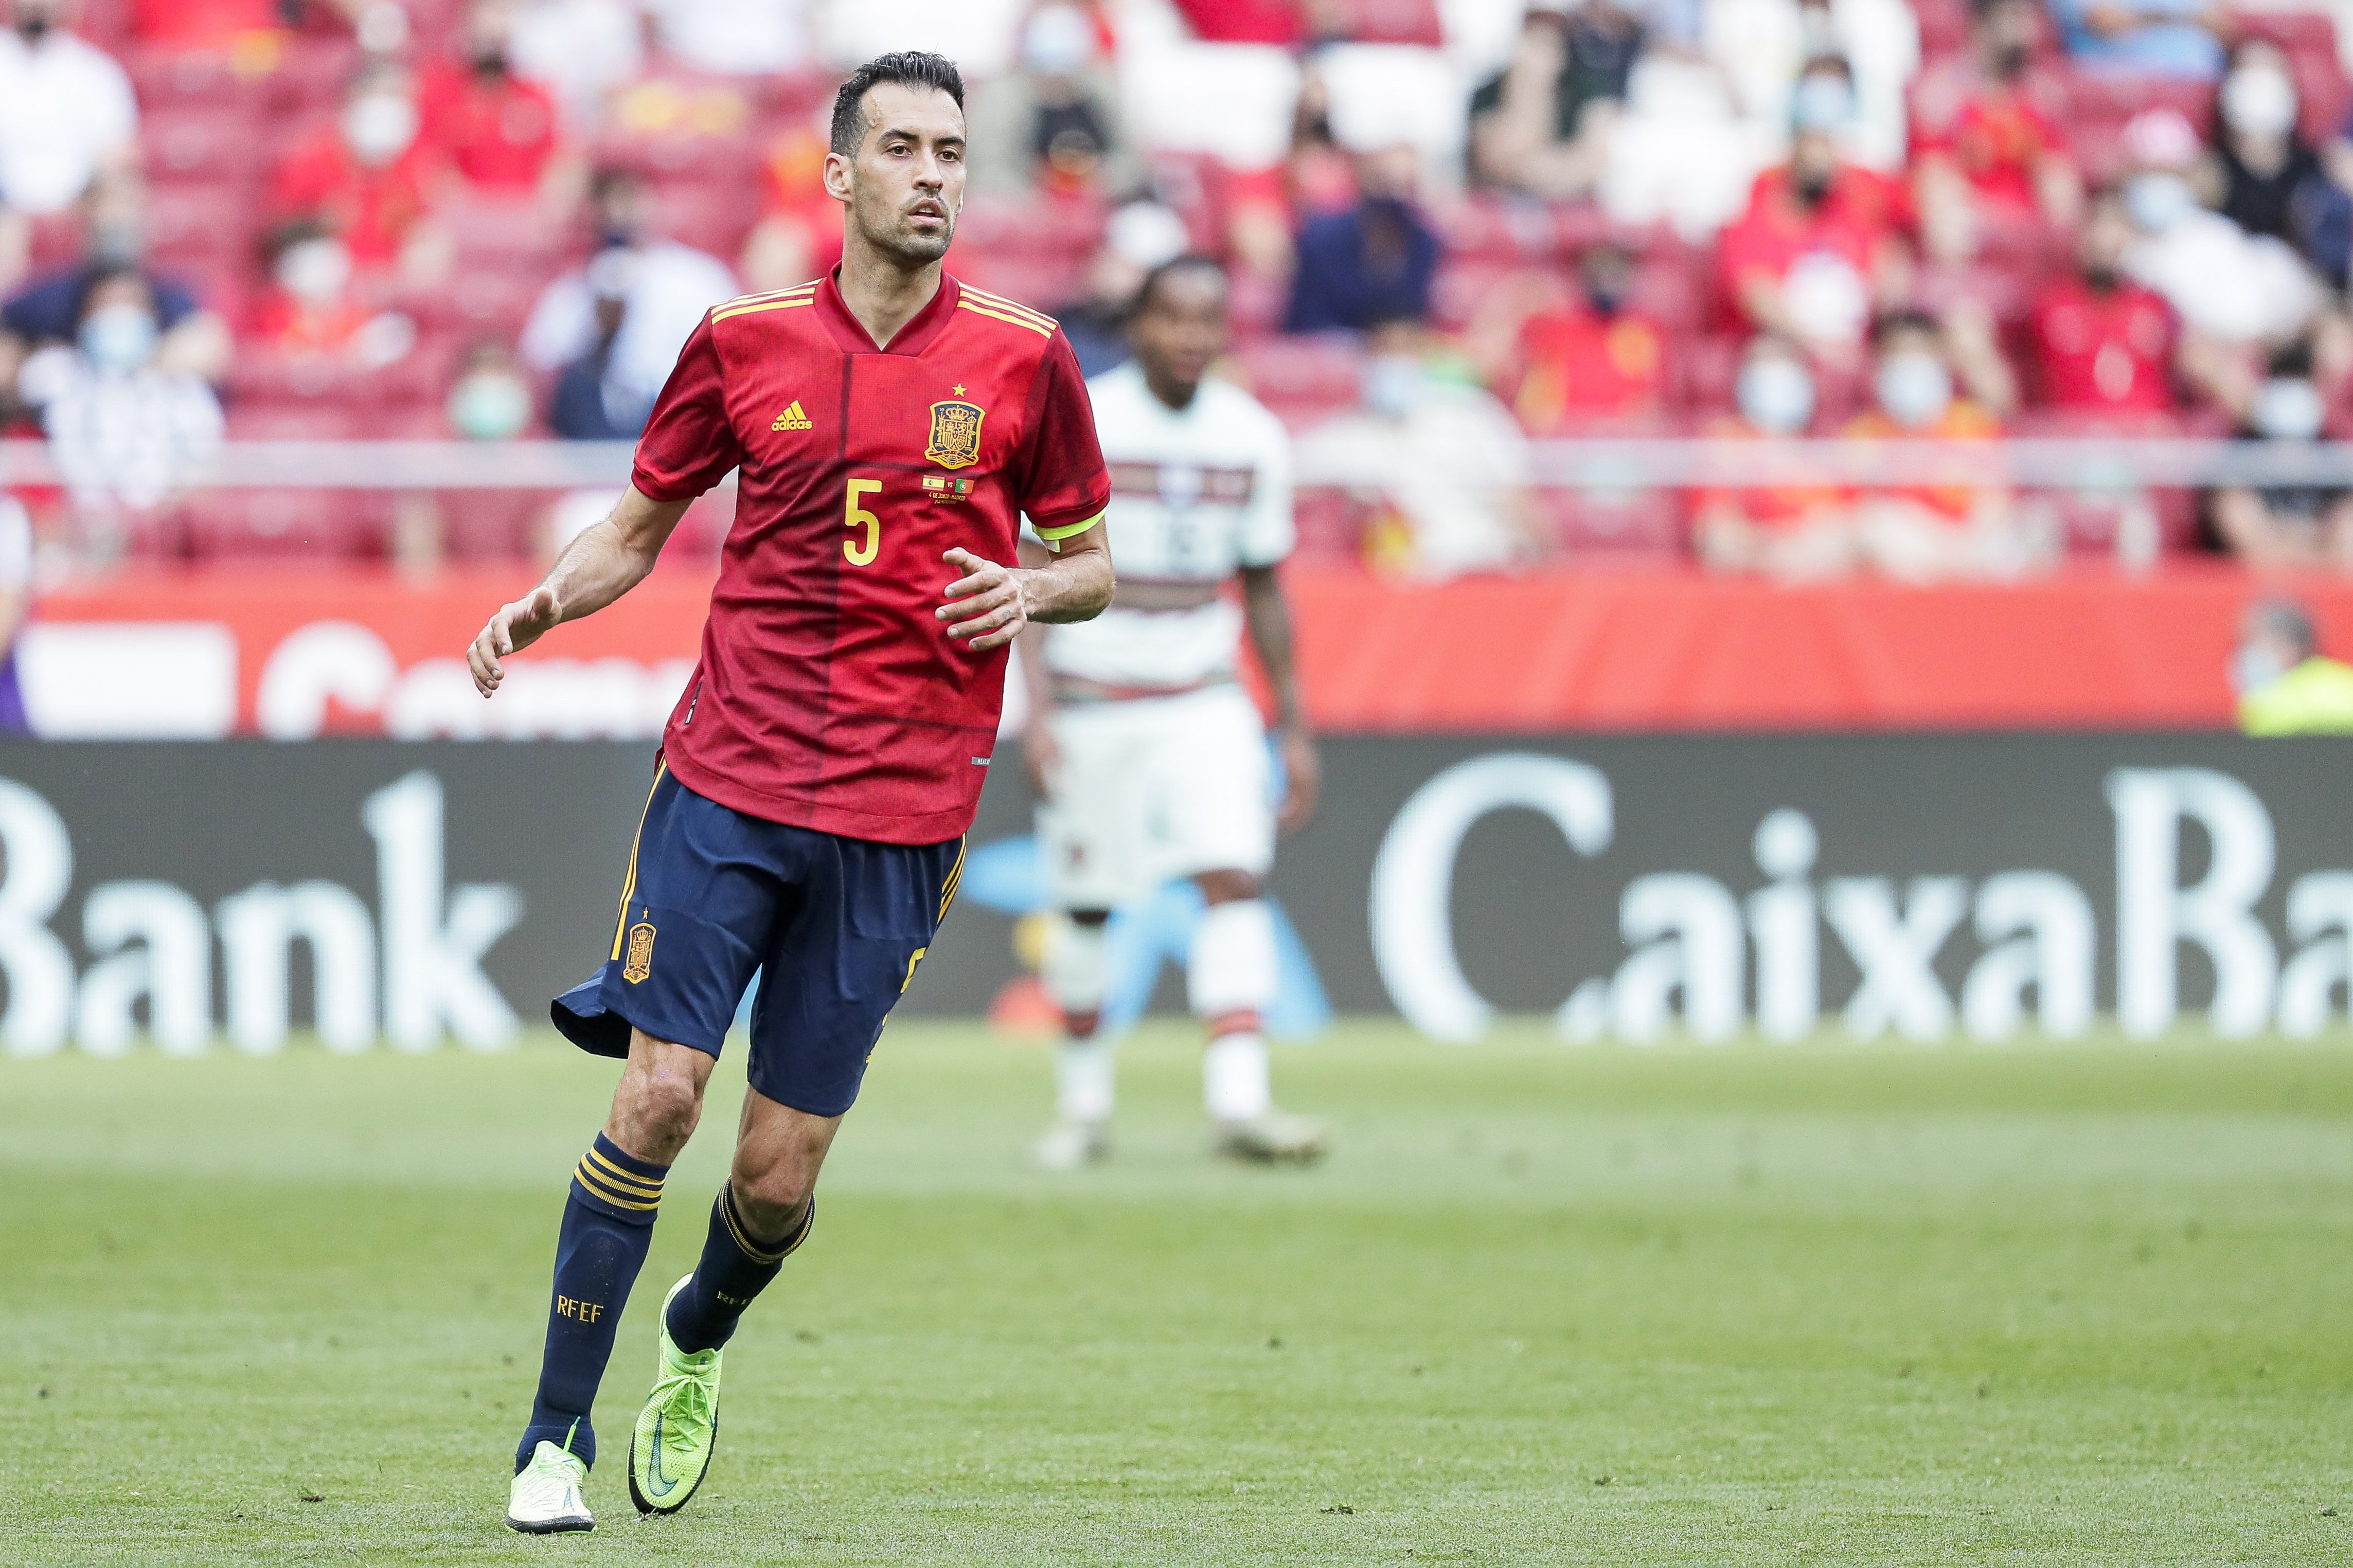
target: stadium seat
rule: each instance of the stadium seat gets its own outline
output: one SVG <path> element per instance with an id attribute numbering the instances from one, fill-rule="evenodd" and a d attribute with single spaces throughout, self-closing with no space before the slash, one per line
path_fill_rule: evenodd
<path id="1" fill-rule="evenodd" d="M 168 103 L 142 115 L 141 132 L 145 167 L 152 180 L 178 182 L 206 181 L 227 184 L 252 185 L 259 173 L 253 151 L 267 140 L 266 120 L 245 106 L 235 103 L 204 107 Z"/>
<path id="2" fill-rule="evenodd" d="M 1272 337 L 1247 346 L 1238 357 L 1239 379 L 1293 430 L 1299 430 L 1357 405 L 1363 352 L 1351 338 L 1335 337 Z"/>
<path id="3" fill-rule="evenodd" d="M 191 52 L 139 44 L 124 50 L 118 58 L 130 77 L 142 113 L 177 105 L 202 110 L 237 104 L 258 108 L 266 101 L 265 78 L 239 75 L 224 54 L 209 51 Z"/>
<path id="4" fill-rule="evenodd" d="M 1352 561 L 1359 556 L 1360 505 L 1345 492 L 1326 486 L 1300 489 L 1296 495 L 1294 510 L 1297 542 L 1295 558 L 1326 563 Z"/>
<path id="5" fill-rule="evenodd" d="M 255 200 L 251 188 L 240 184 L 225 183 L 159 184 L 152 187 L 146 203 L 147 247 L 157 260 L 172 268 L 220 270 L 249 278 L 259 267 Z"/>
<path id="6" fill-rule="evenodd" d="M 189 552 L 199 560 L 290 560 L 324 557 L 349 560 L 381 559 L 388 551 L 392 503 L 388 493 L 324 489 L 209 490 L 193 497 L 186 510 Z"/>
<path id="7" fill-rule="evenodd" d="M 1434 48 L 1442 47 L 1446 41 L 1442 19 L 1436 0 L 1324 0 L 1315 16 L 1325 37 L 1358 43 L 1420 46 Z"/>
<path id="8" fill-rule="evenodd" d="M 1682 552 L 1684 533 L 1680 500 L 1674 492 L 1662 489 L 1599 486 L 1538 490 L 1540 508 L 1552 523 L 1556 545 L 1573 558 L 1600 556 L 1672 557 Z"/>
<path id="9" fill-rule="evenodd" d="M 281 115 L 296 115 L 325 109 L 338 102 L 362 57 L 356 42 L 346 37 L 301 36 L 288 40 L 277 69 L 267 78 L 267 90 L 270 100 Z"/>
<path id="10" fill-rule="evenodd" d="M 536 266 L 552 272 L 565 237 L 535 198 L 507 198 L 461 192 L 444 201 L 439 215 L 459 249 L 463 266 Z"/>
<path id="11" fill-rule="evenodd" d="M 494 489 L 438 491 L 433 496 L 441 516 L 443 542 L 448 557 L 459 562 L 529 559 L 540 550 L 540 527 L 552 500 L 546 493 L 530 490 Z"/>

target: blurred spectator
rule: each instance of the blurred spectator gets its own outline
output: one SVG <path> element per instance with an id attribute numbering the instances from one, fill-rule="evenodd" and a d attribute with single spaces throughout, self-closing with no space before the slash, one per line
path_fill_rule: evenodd
<path id="1" fill-rule="evenodd" d="M 811 64 L 807 0 L 642 0 L 662 52 L 682 66 L 719 75 L 758 75 L 790 72 Z"/>
<path id="2" fill-rule="evenodd" d="M 1188 250 L 1188 234 L 1176 212 L 1155 202 L 1131 202 L 1113 212 L 1103 240 L 1088 265 L 1085 297 L 1062 305 L 1055 313 L 1087 379 L 1125 363 L 1131 353 L 1124 329 L 1138 289 L 1148 272 Z"/>
<path id="3" fill-rule="evenodd" d="M 1112 83 L 1101 71 L 1096 25 L 1074 4 L 1049 3 L 1033 11 L 1022 26 L 1019 69 L 976 85 L 967 111 L 971 184 L 976 191 L 1017 191 L 1038 187 L 1061 194 L 1127 188 L 1141 171 L 1121 153 Z"/>
<path id="4" fill-rule="evenodd" d="M 36 279 L 0 306 L 0 374 L 11 386 L 20 353 L 51 343 L 69 342 L 75 339 L 88 293 L 99 279 L 125 269 L 137 270 L 148 285 L 162 335 L 155 354 L 160 368 L 216 381 L 227 367 L 231 340 L 221 316 L 205 308 L 186 284 L 146 264 L 145 184 L 135 174 L 121 173 L 98 180 L 85 193 L 79 205 L 84 258 L 77 263 Z"/>
<path id="5" fill-rule="evenodd" d="M 533 396 L 510 348 L 495 340 L 482 340 L 470 346 L 446 402 L 446 416 L 452 431 L 466 440 L 494 441 L 516 439 L 528 432 L 533 417 Z"/>
<path id="6" fill-rule="evenodd" d="M 2034 0 L 1974 0 L 1970 53 L 1923 79 L 1915 94 L 1914 186 L 1926 247 L 1938 257 L 1959 260 L 1974 254 L 1984 228 L 2044 222 L 2063 229 L 2074 225 L 2082 204 L 2082 186 L 2063 125 L 2064 105 L 2030 74 L 2042 16 Z"/>
<path id="7" fill-rule="evenodd" d="M 131 0 L 132 32 L 141 42 L 183 49 L 224 49 L 250 41 L 273 39 L 286 23 L 283 7 L 275 0 Z"/>
<path id="8" fill-rule="evenodd" d="M 1643 21 L 1617 0 L 1530 0 L 1519 47 L 1505 72 L 1481 87 L 1472 98 L 1472 164 L 1479 183 L 1555 201 L 1589 195 L 1600 176 L 1607 143 L 1644 41 Z"/>
<path id="9" fill-rule="evenodd" d="M 2212 526 L 2223 547 L 2246 565 L 2262 570 L 2353 565 L 2353 491 L 2327 486 L 2294 485 L 2260 488 L 2227 487 L 2215 491 L 2211 503 Z M 2301 339 L 2273 353 L 2267 373 L 2242 422 L 2242 438 L 2252 444 L 2306 447 L 2322 437 L 2328 406 L 2318 382 L 2312 342 Z"/>
<path id="10" fill-rule="evenodd" d="M 1753 324 L 1802 344 L 1818 360 L 1852 367 L 1875 308 L 1901 294 L 1907 259 L 1901 239 L 1913 216 L 1904 188 L 1883 175 L 1841 159 L 1838 137 L 1853 118 L 1852 84 L 1843 63 L 1832 58 L 1810 65 L 1792 100 L 1793 138 L 1789 163 L 1758 175 L 1746 212 L 1722 237 L 1718 257 L 1728 295 Z"/>
<path id="11" fill-rule="evenodd" d="M 332 361 L 360 370 L 380 368 L 404 359 L 416 344 L 417 328 L 405 313 L 377 310 L 356 288 L 352 254 L 341 239 L 311 223 L 288 224 L 271 237 L 269 286 L 255 305 L 245 328 L 248 340 L 287 359 Z"/>
<path id="12" fill-rule="evenodd" d="M 1772 162 L 1778 140 L 1767 124 L 1741 116 L 1727 76 L 1712 62 L 1653 46 L 1635 66 L 1622 106 L 1607 139 L 1597 196 L 1606 213 L 1628 226 L 1669 221 L 1686 239 L 1704 241 L 1740 211 L 1757 174 Z"/>
<path id="13" fill-rule="evenodd" d="M 1359 410 L 1337 416 L 1303 436 L 1299 458 L 1303 468 L 1354 476 L 1348 489 L 1373 509 L 1365 541 L 1368 560 L 1380 570 L 1431 578 L 1508 568 L 1544 554 L 1535 513 L 1528 492 L 1529 459 L 1525 438 L 1508 411 L 1489 394 L 1472 385 L 1438 378 L 1427 368 L 1424 330 L 1409 320 L 1377 322 L 1368 334 Z"/>
<path id="14" fill-rule="evenodd" d="M 2212 0 L 2051 0 L 2070 55 L 2079 66 L 2124 73 L 2208 80 L 2221 74 L 2224 57 L 2220 38 L 2228 29 L 2227 13 Z"/>
<path id="15" fill-rule="evenodd" d="M 487 192 L 515 195 L 540 191 L 556 167 L 559 142 L 556 102 L 546 87 L 517 77 L 512 67 L 512 5 L 510 0 L 475 0 L 469 8 L 459 42 L 463 61 L 442 61 L 426 74 L 417 99 L 421 137 L 471 186 Z"/>
<path id="16" fill-rule="evenodd" d="M 623 168 L 601 171 L 591 183 L 590 207 L 601 248 L 589 265 L 551 282 L 534 307 L 519 347 L 522 361 L 542 374 L 562 374 L 551 422 L 561 435 L 575 439 L 628 438 L 638 434 L 681 351 L 708 309 L 735 295 L 735 282 L 724 264 L 704 253 L 656 237 L 649 227 L 647 193 L 640 176 Z"/>
<path id="17" fill-rule="evenodd" d="M 1846 507 L 1839 489 L 1827 485 L 1790 482 L 1780 485 L 1714 489 L 1702 492 L 1695 509 L 1694 543 L 1704 563 L 1721 571 L 1764 573 L 1788 580 L 1814 579 L 1845 571 L 1852 563 Z M 1712 422 L 1705 434 L 1719 440 L 1785 443 L 1805 437 L 1817 412 L 1817 399 L 1811 373 L 1802 351 L 1784 339 L 1760 333 L 1746 348 L 1736 383 L 1736 414 Z"/>
<path id="18" fill-rule="evenodd" d="M 517 0 L 512 17 L 509 50 L 514 74 L 546 88 L 556 99 L 568 122 L 584 130 L 594 126 L 601 116 L 607 93 L 636 78 L 643 66 L 642 26 L 637 7 L 628 0 Z"/>
<path id="19" fill-rule="evenodd" d="M 738 266 L 745 289 L 752 292 L 767 292 L 791 287 L 831 271 L 840 259 L 843 242 L 843 208 L 822 186 L 822 170 L 828 142 L 816 126 L 803 125 L 787 129 L 771 144 L 764 175 L 769 209 L 747 237 Z"/>
<path id="20" fill-rule="evenodd" d="M 101 173 L 130 167 L 134 158 L 138 119 L 134 95 L 125 72 L 112 58 L 64 27 L 69 6 L 62 0 L 12 0 L 12 28 L 0 35 L 0 204 L 21 214 L 40 216 L 66 210 Z"/>
<path id="21" fill-rule="evenodd" d="M 2034 562 L 2037 547 L 2016 525 L 2005 488 L 1947 483 L 1859 490 L 1851 505 L 1851 543 L 1857 563 L 1905 582 L 2013 575 Z M 1874 407 L 1849 423 L 1842 433 L 1850 439 L 1991 443 L 2002 434 L 1998 421 L 1986 409 L 1957 394 L 1955 369 L 1943 330 L 1933 317 L 1901 310 L 1882 318 L 1873 331 Z"/>
<path id="22" fill-rule="evenodd" d="M 2242 620 L 2239 643 L 2231 664 L 2231 682 L 2238 699 L 2237 716 L 2242 731 L 2258 737 L 2353 732 L 2353 668 L 2319 653 L 2317 635 L 2308 610 L 2290 598 L 2269 598 L 2252 604 Z"/>
<path id="23" fill-rule="evenodd" d="M 1604 240 L 1587 247 L 1578 261 L 1579 291 L 1577 299 L 1529 317 L 1521 326 L 1512 365 L 1513 406 L 1524 429 L 1535 437 L 1571 435 L 1582 422 L 1657 414 L 1662 403 L 1666 335 L 1656 322 L 1627 303 L 1636 258 L 1622 245 Z"/>
<path id="24" fill-rule="evenodd" d="M 1703 55 L 1732 82 L 1743 116 L 1770 129 L 1776 146 L 1791 121 L 1795 88 L 1809 65 L 1831 57 L 1847 62 L 1856 98 L 1854 114 L 1841 134 L 1841 155 L 1856 164 L 1891 174 L 1904 169 L 1907 144 L 1906 93 L 1922 58 L 1918 25 L 1908 0 L 1707 0 L 1703 30 Z"/>
<path id="25" fill-rule="evenodd" d="M 2186 374 L 2199 359 L 2163 297 L 2126 276 L 2123 262 L 2135 234 L 2121 191 L 2110 186 L 2091 198 L 2078 237 L 2075 272 L 2047 283 L 2033 304 L 2030 330 L 2038 403 L 2071 411 L 2134 414 L 2170 414 L 2178 405 L 2173 375 L 2179 360 Z"/>
<path id="26" fill-rule="evenodd" d="M 1283 330 L 1293 332 L 1366 329 L 1377 321 L 1425 320 L 1440 249 L 1439 240 L 1414 202 L 1419 161 L 1412 147 L 1400 145 L 1357 159 L 1357 201 L 1349 210 L 1312 218 L 1302 227 L 1296 242 L 1297 260 Z"/>
<path id="27" fill-rule="evenodd" d="M 340 115 L 297 143 L 275 173 L 269 201 L 274 218 L 280 222 L 311 222 L 340 238 L 362 270 L 398 264 L 413 281 L 431 278 L 443 258 L 435 254 L 438 237 L 427 223 L 442 168 L 435 149 L 421 138 L 421 116 L 412 79 L 404 68 L 384 60 L 363 65 L 348 85 Z"/>
<path id="28" fill-rule="evenodd" d="M 0 736 L 20 737 L 31 734 L 17 664 L 17 646 L 29 615 L 35 564 L 35 543 L 31 519 L 23 504 L 15 497 L 0 491 L 0 647 L 5 647 L 5 657 L 0 657 Z"/>
<path id="29" fill-rule="evenodd" d="M 24 402 L 37 409 L 55 460 L 86 522 L 100 526 L 125 511 L 148 512 L 172 498 L 192 469 L 215 451 L 222 437 L 222 413 L 210 389 L 196 376 L 166 373 L 153 363 L 159 337 L 154 297 L 146 280 L 135 270 L 122 268 L 94 279 L 86 292 L 76 342 L 41 350 L 26 362 L 18 384 Z"/>
<path id="30" fill-rule="evenodd" d="M 2281 342 L 2302 331 L 2323 303 L 2319 282 L 2295 251 L 2274 237 L 2247 235 L 2234 221 L 2200 205 L 2194 180 L 2202 150 L 2186 120 L 2170 109 L 2143 111 L 2126 126 L 2124 149 L 2134 171 L 2124 192 L 2138 237 L 2126 254 L 2125 270 L 2165 297 L 2188 325 L 2224 343 L 2257 344 Z"/>
<path id="31" fill-rule="evenodd" d="M 2211 157 L 2221 190 L 2218 210 L 2247 234 L 2274 237 L 2309 255 L 2317 202 L 2325 196 L 2326 180 L 2318 156 L 2297 130 L 2298 96 L 2285 55 L 2266 40 L 2251 40 L 2238 47 L 2221 89 Z"/>

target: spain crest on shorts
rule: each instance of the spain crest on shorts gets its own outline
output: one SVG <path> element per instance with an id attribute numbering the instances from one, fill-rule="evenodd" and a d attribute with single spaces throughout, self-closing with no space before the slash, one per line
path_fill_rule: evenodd
<path id="1" fill-rule="evenodd" d="M 625 965 L 622 973 L 625 981 L 631 984 L 641 984 L 649 976 L 651 955 L 656 937 L 656 929 L 652 924 L 641 922 L 632 927 L 628 932 Z"/>
<path id="2" fill-rule="evenodd" d="M 951 400 L 931 405 L 932 421 L 929 442 L 923 455 L 925 459 L 952 469 L 971 466 L 978 460 L 984 409 L 969 402 Z"/>

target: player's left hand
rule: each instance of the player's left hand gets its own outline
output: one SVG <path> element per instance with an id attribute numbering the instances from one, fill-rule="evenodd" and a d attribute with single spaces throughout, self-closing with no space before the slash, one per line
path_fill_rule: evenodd
<path id="1" fill-rule="evenodd" d="M 1312 738 L 1305 731 L 1294 728 L 1282 731 L 1280 742 L 1285 774 L 1286 792 L 1278 815 L 1278 828 L 1285 834 L 1295 830 L 1311 819 L 1317 808 L 1320 794 L 1320 758 Z"/>
<path id="2" fill-rule="evenodd" d="M 1012 644 L 1030 621 L 1026 572 L 978 557 L 960 548 L 951 548 L 942 558 L 965 574 L 945 587 L 947 601 L 935 613 L 940 620 L 950 622 L 946 634 L 953 639 L 965 640 L 973 653 L 987 653 Z"/>

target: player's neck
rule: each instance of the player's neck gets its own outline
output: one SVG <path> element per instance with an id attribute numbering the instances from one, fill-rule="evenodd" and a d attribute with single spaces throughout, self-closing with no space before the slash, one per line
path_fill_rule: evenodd
<path id="1" fill-rule="evenodd" d="M 844 252 L 838 286 L 845 306 L 879 348 L 884 348 L 935 298 L 943 281 L 943 262 L 935 260 L 913 266 L 860 242 L 853 227 Z"/>
<path id="2" fill-rule="evenodd" d="M 1144 373 L 1147 388 L 1156 400 L 1173 412 L 1183 413 L 1191 407 L 1198 394 L 1198 383 L 1186 383 L 1155 375 L 1148 368 Z"/>

